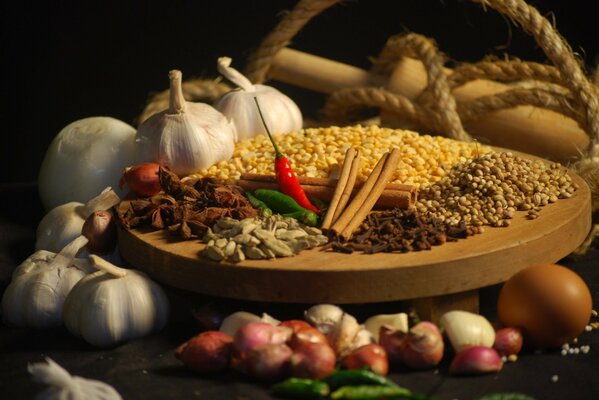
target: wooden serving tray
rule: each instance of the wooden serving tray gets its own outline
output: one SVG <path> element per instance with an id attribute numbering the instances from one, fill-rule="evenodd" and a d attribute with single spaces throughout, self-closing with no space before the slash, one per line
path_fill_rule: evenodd
<path id="1" fill-rule="evenodd" d="M 145 232 L 119 228 L 119 249 L 124 260 L 134 267 L 144 271 L 159 282 L 182 289 L 209 295 L 238 299 L 274 302 L 354 304 L 409 300 L 424 318 L 435 320 L 445 310 L 458 308 L 478 312 L 478 289 L 505 281 L 515 273 L 531 264 L 555 262 L 572 252 L 586 238 L 591 226 L 591 203 L 590 190 L 584 181 L 572 172 L 568 172 L 579 187 L 572 198 L 560 200 L 543 208 L 536 220 L 526 219 L 526 212 L 517 212 L 510 226 L 505 228 L 485 227 L 485 233 L 435 247 L 430 250 L 410 253 L 346 254 L 322 251 L 315 249 L 301 252 L 298 256 L 273 260 L 247 260 L 239 264 L 214 262 L 197 255 L 204 245 L 196 241 L 182 241 L 162 231 Z"/>

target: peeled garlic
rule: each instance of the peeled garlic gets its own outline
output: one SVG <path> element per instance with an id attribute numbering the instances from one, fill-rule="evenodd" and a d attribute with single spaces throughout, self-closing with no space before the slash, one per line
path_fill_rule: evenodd
<path id="1" fill-rule="evenodd" d="M 307 322 L 314 326 L 326 335 L 332 330 L 332 328 L 339 324 L 345 312 L 338 306 L 330 304 L 320 304 L 311 307 L 304 313 L 304 317 Z"/>
<path id="2" fill-rule="evenodd" d="M 63 368 L 51 359 L 47 357 L 45 359 L 47 363 L 40 363 L 30 364 L 27 369 L 33 375 L 34 381 L 50 385 L 50 387 L 35 397 L 36 400 L 58 400 L 62 399 L 79 400 L 121 400 L 122 398 L 116 390 L 111 386 L 103 382 L 71 375 Z"/>
<path id="3" fill-rule="evenodd" d="M 466 311 L 454 310 L 443 314 L 440 319 L 440 324 L 444 329 L 456 353 L 469 346 L 479 346 L 492 347 L 495 340 L 495 330 L 487 319 L 480 315 Z"/>
<path id="4" fill-rule="evenodd" d="M 403 332 L 408 332 L 408 317 L 406 313 L 398 313 L 396 314 L 382 314 L 373 316 L 367 319 L 364 324 L 365 328 L 372 334 L 375 341 L 378 342 L 379 340 L 380 328 L 384 325 L 391 327 L 394 330 L 399 330 Z"/>
<path id="5" fill-rule="evenodd" d="M 184 99 L 181 85 L 182 75 L 180 71 L 174 70 L 169 72 L 170 84 L 170 103 L 169 108 L 152 116 L 141 124 L 137 132 L 136 140 L 137 162 L 155 162 L 168 167 L 177 175 L 184 176 L 211 166 L 217 162 L 230 159 L 233 153 L 236 135 L 234 124 L 227 119 L 224 115 L 208 104 L 188 102 Z"/>
<path id="6" fill-rule="evenodd" d="M 76 121 L 63 128 L 53 140 L 46 152 L 38 176 L 38 185 L 40 197 L 45 209 L 50 210 L 60 205 L 70 202 L 87 202 L 107 186 L 117 186 L 124 168 L 134 163 L 135 153 L 135 129 L 124 122 L 110 117 L 91 117 Z"/>
<path id="7" fill-rule="evenodd" d="M 12 280 L 4 293 L 2 300 L 2 311 L 4 322 L 10 325 L 22 327 L 43 328 L 62 325 L 63 304 L 67 295 L 77 282 L 93 269 L 86 259 L 75 259 L 75 256 L 80 249 L 87 244 L 87 239 L 83 236 L 79 236 L 57 254 L 43 250 L 37 251 L 17 267 L 13 272 Z"/>
<path id="8" fill-rule="evenodd" d="M 288 97 L 275 88 L 259 84 L 254 85 L 244 76 L 236 70 L 230 67 L 232 60 L 228 57 L 219 57 L 217 65 L 218 71 L 226 78 L 238 86 L 239 88 L 226 93 L 214 103 L 215 107 L 234 122 L 237 132 L 237 140 L 252 138 L 260 134 L 267 134 L 258 112 L 254 97 L 259 101 L 263 114 L 266 123 L 272 133 L 286 133 L 300 130 L 303 124 L 303 120 L 301 112 L 297 105 Z"/>
<path id="9" fill-rule="evenodd" d="M 90 344 L 100 347 L 110 347 L 125 341 L 145 336 L 160 329 L 166 324 L 169 313 L 169 304 L 166 295 L 160 286 L 147 277 L 144 273 L 135 270 L 120 268 L 97 256 L 91 254 L 90 259 L 94 267 L 100 270 L 85 277 L 75 285 L 65 300 L 63 310 L 63 317 L 65 325 L 69 331 L 75 335 L 80 336 Z"/>
<path id="10" fill-rule="evenodd" d="M 38 226 L 36 232 L 36 242 L 35 246 L 36 250 L 46 250 L 54 252 L 58 252 L 67 244 L 76 238 L 81 235 L 83 226 L 87 217 L 96 211 L 109 209 L 120 202 L 120 198 L 112 188 L 108 187 L 98 195 L 90 200 L 85 204 L 77 202 L 70 202 L 56 207 L 51 210 L 43 217 Z"/>

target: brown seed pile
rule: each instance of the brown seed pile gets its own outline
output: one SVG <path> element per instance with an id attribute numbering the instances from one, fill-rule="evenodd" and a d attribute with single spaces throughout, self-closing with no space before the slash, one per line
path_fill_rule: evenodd
<path id="1" fill-rule="evenodd" d="M 510 220 L 516 211 L 527 211 L 530 219 L 537 218 L 542 207 L 555 202 L 559 199 L 571 197 L 577 188 L 563 166 L 557 163 L 546 164 L 539 160 L 528 160 L 515 155 L 510 152 L 495 152 L 481 155 L 464 163 L 456 164 L 441 181 L 421 188 L 416 206 L 419 212 L 435 216 L 451 225 L 457 225 L 464 222 L 468 225 L 476 226 L 489 225 L 497 227 L 510 226 Z"/>
<path id="2" fill-rule="evenodd" d="M 371 212 L 355 234 L 346 243 L 334 238 L 322 249 L 327 249 L 348 254 L 359 251 L 369 254 L 381 252 L 404 252 L 426 250 L 449 241 L 455 241 L 480 232 L 482 228 L 469 226 L 463 221 L 455 226 L 451 226 L 434 217 L 421 215 L 412 207 L 411 209 L 399 209 Z"/>

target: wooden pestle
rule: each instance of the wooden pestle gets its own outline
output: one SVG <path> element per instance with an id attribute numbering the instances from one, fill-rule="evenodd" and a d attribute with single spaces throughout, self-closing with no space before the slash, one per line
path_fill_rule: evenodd
<path id="1" fill-rule="evenodd" d="M 589 147 L 589 138 L 574 120 L 553 111 L 530 106 L 520 106 L 487 114 L 465 124 L 465 129 L 483 143 L 509 148 L 565 163 L 578 158 L 583 150 Z M 388 79 L 353 66 L 284 47 L 275 57 L 269 74 L 269 78 L 319 92 L 330 93 L 340 89 L 371 86 L 378 87 L 386 87 L 413 100 L 426 86 L 427 78 L 424 66 L 420 61 L 407 57 L 402 59 Z M 488 80 L 475 80 L 457 88 L 453 92 L 458 101 L 467 101 L 475 98 L 508 90 L 510 86 Z M 452 71 L 447 69 L 448 75 Z"/>

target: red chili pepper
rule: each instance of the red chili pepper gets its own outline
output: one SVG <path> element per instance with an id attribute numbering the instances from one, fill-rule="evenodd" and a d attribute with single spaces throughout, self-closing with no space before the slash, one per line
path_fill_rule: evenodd
<path id="1" fill-rule="evenodd" d="M 275 170 L 277 183 L 283 193 L 293 198 L 299 205 L 308 210 L 318 213 L 321 211 L 310 202 L 300 184 L 298 179 L 290 165 L 289 161 L 279 150 L 269 130 L 260 108 L 257 98 L 253 97 L 257 106 L 260 117 L 275 151 Z"/>

